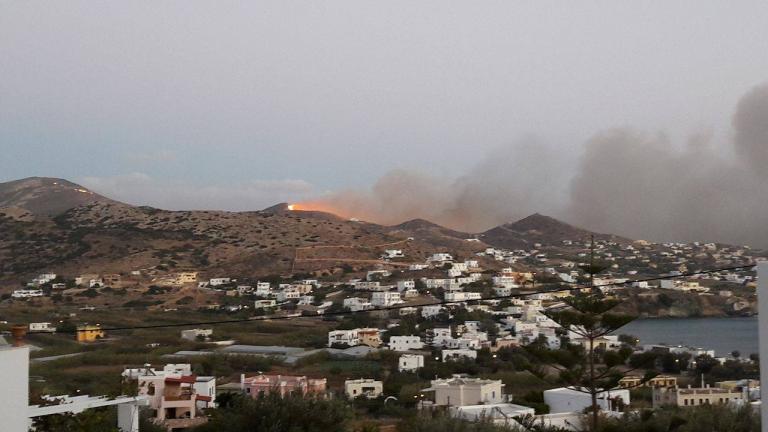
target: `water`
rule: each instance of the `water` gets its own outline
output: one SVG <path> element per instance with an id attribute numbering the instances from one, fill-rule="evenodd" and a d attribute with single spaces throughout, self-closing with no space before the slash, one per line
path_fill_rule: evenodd
<path id="1" fill-rule="evenodd" d="M 747 317 L 745 318 L 693 318 L 671 319 L 645 319 L 637 320 L 622 328 L 616 333 L 621 334 L 630 334 L 638 337 L 641 344 L 653 344 L 660 343 L 676 345 L 686 345 L 699 348 L 714 349 L 717 356 L 725 356 L 736 349 L 745 357 L 752 353 L 758 353 L 758 317 Z"/>

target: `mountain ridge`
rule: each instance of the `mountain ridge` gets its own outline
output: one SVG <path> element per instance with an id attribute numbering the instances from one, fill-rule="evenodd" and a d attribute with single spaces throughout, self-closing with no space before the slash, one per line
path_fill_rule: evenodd
<path id="1" fill-rule="evenodd" d="M 537 242 L 557 243 L 564 239 L 590 233 L 549 217 L 537 214 L 476 234 L 456 231 L 422 219 L 416 219 L 390 226 L 341 218 L 331 213 L 307 210 L 291 210 L 288 204 L 282 203 L 259 211 L 239 212 L 215 211 L 172 211 L 121 203 L 66 180 L 50 178 L 29 178 L 0 184 L 0 282 L 44 271 L 71 273 L 96 272 L 127 272 L 139 269 L 154 271 L 172 271 L 180 269 L 195 269 L 211 274 L 241 274 L 264 275 L 303 271 L 331 273 L 341 271 L 342 265 L 372 266 L 379 260 L 385 244 L 403 250 L 409 261 L 421 262 L 435 252 L 449 252 L 466 259 L 490 246 L 504 248 L 530 247 Z M 33 217 L 19 217 L 19 209 L 29 212 Z"/>

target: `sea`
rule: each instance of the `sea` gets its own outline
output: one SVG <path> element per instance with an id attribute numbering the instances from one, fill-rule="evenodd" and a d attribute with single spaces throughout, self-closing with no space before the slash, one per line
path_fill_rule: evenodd
<path id="1" fill-rule="evenodd" d="M 640 344 L 654 344 L 685 345 L 697 348 L 714 349 L 717 356 L 725 356 L 737 349 L 745 357 L 752 353 L 758 353 L 758 317 L 725 318 L 679 318 L 657 319 L 639 319 L 618 330 L 615 334 L 629 334 L 640 338 Z"/>

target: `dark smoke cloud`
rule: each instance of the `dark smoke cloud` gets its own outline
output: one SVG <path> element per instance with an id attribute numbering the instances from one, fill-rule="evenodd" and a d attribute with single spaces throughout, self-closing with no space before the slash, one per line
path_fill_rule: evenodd
<path id="1" fill-rule="evenodd" d="M 681 151 L 664 136 L 653 137 L 631 130 L 614 130 L 599 134 L 588 142 L 577 174 L 571 184 L 571 203 L 563 214 L 574 223 L 602 231 L 619 233 L 635 238 L 684 241 L 699 240 L 741 243 L 764 247 L 768 245 L 768 120 L 768 85 L 750 90 L 739 102 L 733 120 L 733 140 L 715 144 L 706 138 L 694 137 Z"/>
<path id="2" fill-rule="evenodd" d="M 454 180 L 431 177 L 408 171 L 394 171 L 381 178 L 370 191 L 348 191 L 324 197 L 320 202 L 345 215 L 392 225 L 413 218 L 424 218 L 453 228 L 476 232 L 537 212 L 552 214 L 568 222 L 598 231 L 660 241 L 718 241 L 768 247 L 768 85 L 754 88 L 739 100 L 733 119 L 733 136 L 723 142 L 716 142 L 708 135 L 698 135 L 681 144 L 673 142 L 663 134 L 650 134 L 628 128 L 609 130 L 597 134 L 585 144 L 581 158 L 574 158 L 532 138 L 493 152 L 467 174 Z"/>

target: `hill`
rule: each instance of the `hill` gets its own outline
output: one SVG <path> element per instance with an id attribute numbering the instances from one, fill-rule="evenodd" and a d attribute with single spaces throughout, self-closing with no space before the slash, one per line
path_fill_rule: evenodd
<path id="1" fill-rule="evenodd" d="M 342 218 L 326 212 L 297 210 L 284 203 L 260 211 L 240 212 L 214 211 L 173 211 L 127 205 L 110 199 L 66 180 L 47 178 L 29 178 L 0 185 L 0 281 L 17 283 L 43 271 L 51 271 L 72 277 L 84 273 L 129 273 L 136 270 L 159 277 L 166 273 L 184 270 L 198 270 L 205 276 L 258 277 L 268 275 L 296 273 L 312 273 L 317 276 L 367 269 L 379 266 L 396 267 L 422 261 L 435 252 L 449 252 L 461 259 L 471 258 L 490 245 L 509 249 L 532 248 L 534 243 L 558 244 L 565 239 L 586 239 L 590 232 L 538 214 L 475 235 L 452 230 L 425 220 L 415 219 L 392 227 Z M 384 249 L 403 249 L 405 257 L 397 262 L 385 262 L 380 259 Z M 614 236 L 597 235 L 601 238 L 620 239 Z M 481 241 L 466 241 L 474 237 Z M 485 263 L 492 267 L 496 262 Z"/>
<path id="2" fill-rule="evenodd" d="M 32 177 L 8 182 L 0 183 L 0 208 L 5 214 L 17 217 L 40 216 L 55 216 L 73 208 L 86 204 L 100 202 L 115 202 L 107 198 L 74 183 L 61 179 L 41 177 Z"/>
<path id="3" fill-rule="evenodd" d="M 173 211 L 127 205 L 102 196 L 78 185 L 61 179 L 34 178 L 0 184 L 4 210 L 0 215 L 0 281 L 17 283 L 45 270 L 72 276 L 84 273 L 128 273 L 135 270 L 157 275 L 182 270 L 197 270 L 209 275 L 257 276 L 301 272 L 325 274 L 384 264 L 379 258 L 386 248 L 402 248 L 408 260 L 421 262 L 435 251 L 451 251 L 468 257 L 484 246 L 465 242 L 449 230 L 436 226 L 432 229 L 386 226 L 343 219 L 331 213 L 291 210 L 284 203 L 261 211 L 241 212 L 213 211 Z"/>
<path id="4" fill-rule="evenodd" d="M 536 243 L 547 245 L 554 245 L 559 244 L 564 240 L 588 240 L 592 235 L 601 240 L 610 240 L 622 243 L 628 243 L 632 241 L 615 235 L 594 233 L 590 231 L 570 225 L 551 217 L 536 213 L 517 221 L 501 225 L 481 233 L 478 237 L 484 242 L 492 246 L 509 249 L 520 249 L 531 248 Z"/>

